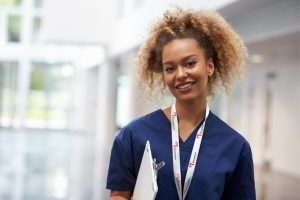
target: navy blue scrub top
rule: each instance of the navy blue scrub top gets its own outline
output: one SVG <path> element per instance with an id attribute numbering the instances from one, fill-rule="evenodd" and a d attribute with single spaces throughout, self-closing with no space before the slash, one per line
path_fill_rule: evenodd
<path id="1" fill-rule="evenodd" d="M 251 149 L 248 143 L 242 136 L 211 112 L 210 112 L 206 122 L 203 139 L 200 149 L 194 174 L 189 190 L 185 199 L 188 200 L 218 200 L 222 199 L 235 200 L 255 200 L 255 190 L 253 164 Z M 107 180 L 107 189 L 121 191 L 133 191 L 141 162 L 145 146 L 147 140 L 149 139 L 153 158 L 156 158 L 157 162 L 165 161 L 165 165 L 158 173 L 157 181 L 158 185 L 158 192 L 155 200 L 175 200 L 179 199 L 174 180 L 173 170 L 172 151 L 171 126 L 170 122 L 161 109 L 133 121 L 123 128 L 116 137 L 112 148 L 109 168 Z M 188 164 L 192 150 L 197 130 L 201 125 L 200 123 L 187 140 L 184 143 L 180 138 L 180 159 L 182 179 L 182 185 L 185 178 Z"/>

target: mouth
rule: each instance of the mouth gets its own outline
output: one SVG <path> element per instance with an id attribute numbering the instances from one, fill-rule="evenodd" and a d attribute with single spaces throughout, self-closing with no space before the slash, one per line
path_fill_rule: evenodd
<path id="1" fill-rule="evenodd" d="M 176 87 L 176 89 L 183 91 L 190 89 L 194 83 L 195 82 L 184 82 L 186 83 L 178 84 Z"/>

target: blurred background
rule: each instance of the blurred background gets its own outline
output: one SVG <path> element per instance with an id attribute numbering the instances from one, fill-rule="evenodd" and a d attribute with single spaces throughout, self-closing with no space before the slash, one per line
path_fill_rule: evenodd
<path id="1" fill-rule="evenodd" d="M 100 200 L 108 198 L 108 192 L 105 188 L 108 164 L 112 142 L 117 131 L 131 120 L 153 110 L 169 105 L 172 100 L 171 96 L 167 94 L 160 100 L 148 104 L 137 89 L 135 76 L 134 59 L 138 48 L 144 39 L 150 22 L 172 4 L 199 9 L 211 9 L 219 11 L 245 40 L 249 51 L 246 71 L 243 82 L 235 82 L 232 97 L 228 98 L 221 92 L 217 93 L 211 104 L 211 109 L 225 121 L 245 136 L 252 146 L 256 175 L 257 200 L 300 200 L 300 194 L 300 59 L 300 0 L 213 0 L 160 1 L 156 0 L 112 0 L 108 1 L 92 0 L 0 0 L 0 200 Z"/>

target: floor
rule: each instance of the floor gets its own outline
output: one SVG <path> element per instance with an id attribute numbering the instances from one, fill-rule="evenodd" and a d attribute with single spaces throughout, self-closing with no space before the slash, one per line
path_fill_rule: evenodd
<path id="1" fill-rule="evenodd" d="M 256 184 L 257 200 L 300 200 L 300 177 L 294 177 L 290 175 L 279 173 L 272 172 L 268 170 L 256 169 L 255 174 Z"/>

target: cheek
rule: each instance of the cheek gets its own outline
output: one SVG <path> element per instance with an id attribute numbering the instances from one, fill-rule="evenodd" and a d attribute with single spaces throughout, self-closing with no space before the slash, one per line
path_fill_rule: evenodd
<path id="1" fill-rule="evenodd" d="M 170 75 L 163 74 L 163 78 L 165 85 L 169 86 L 171 82 L 171 79 Z"/>

